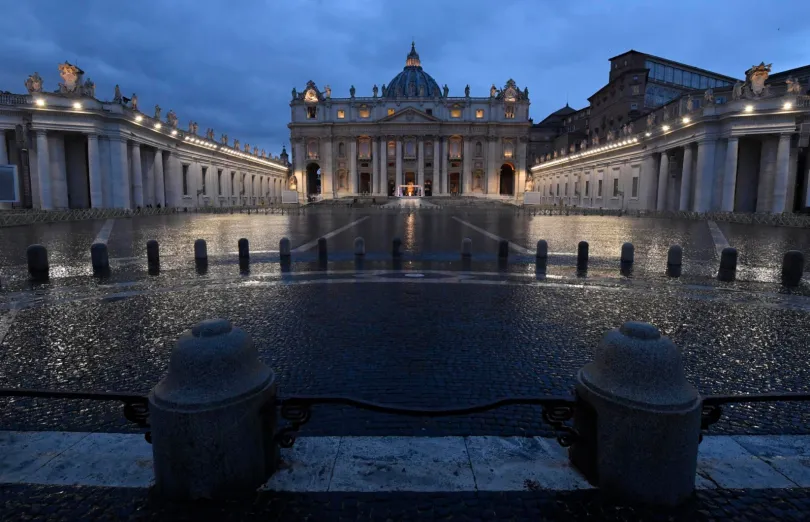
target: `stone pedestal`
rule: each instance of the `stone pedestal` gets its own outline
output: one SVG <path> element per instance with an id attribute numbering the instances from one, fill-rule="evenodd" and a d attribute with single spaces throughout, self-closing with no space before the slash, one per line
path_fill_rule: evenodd
<path id="1" fill-rule="evenodd" d="M 607 494 L 623 501 L 673 507 L 688 499 L 694 490 L 701 417 L 701 399 L 696 389 L 686 381 L 681 354 L 677 347 L 650 324 L 629 322 L 605 335 L 596 352 L 594 360 L 583 367 L 577 375 L 576 391 L 579 403 L 574 425 L 582 438 L 571 449 L 571 461 Z"/>
<path id="2" fill-rule="evenodd" d="M 249 335 L 224 320 L 209 320 L 198 324 L 179 338 L 170 358 L 168 373 L 149 394 L 149 404 L 156 493 L 171 499 L 217 498 L 252 492 L 263 483 L 276 468 L 278 459 L 277 446 L 274 442 L 276 385 L 273 371 L 261 361 Z"/>

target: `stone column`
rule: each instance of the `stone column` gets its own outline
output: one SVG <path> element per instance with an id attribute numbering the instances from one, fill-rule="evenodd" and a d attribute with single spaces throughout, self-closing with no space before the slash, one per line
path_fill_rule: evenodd
<path id="1" fill-rule="evenodd" d="M 350 159 L 349 188 L 350 194 L 356 195 L 358 191 L 358 182 L 357 159 L 357 140 L 356 136 L 352 136 L 349 146 Z"/>
<path id="2" fill-rule="evenodd" d="M 722 198 L 721 211 L 734 212 L 736 182 L 738 154 L 739 148 L 739 137 L 732 136 L 728 139 L 725 159 L 723 183 L 722 187 Z"/>
<path id="3" fill-rule="evenodd" d="M 524 138 L 519 138 L 517 146 L 517 155 L 518 153 L 517 164 L 518 168 L 515 177 L 514 199 L 518 199 L 525 191 L 527 144 Z M 569 185 L 570 195 L 573 195 L 573 176 L 568 176 L 571 180 Z"/>
<path id="4" fill-rule="evenodd" d="M 9 163 L 8 149 L 7 148 L 6 133 L 5 129 L 0 129 L 0 165 L 4 165 Z"/>
<path id="5" fill-rule="evenodd" d="M 714 170 L 716 143 L 716 139 L 711 138 L 698 142 L 695 188 L 693 207 L 694 212 L 708 212 L 711 208 L 712 191 L 714 183 Z"/>
<path id="6" fill-rule="evenodd" d="M 131 209 L 131 188 L 129 162 L 128 144 L 126 139 L 122 137 L 111 137 L 110 141 L 112 176 L 115 181 L 113 184 L 113 201 L 111 206 L 116 208 Z"/>
<path id="7" fill-rule="evenodd" d="M 40 207 L 45 210 L 53 209 L 53 205 L 51 189 L 50 161 L 49 156 L 49 144 L 47 131 L 43 130 L 36 131 L 37 141 L 37 173 L 39 185 L 40 199 Z"/>
<path id="8" fill-rule="evenodd" d="M 96 134 L 87 134 L 87 141 L 88 167 L 88 172 L 90 192 L 91 208 L 104 208 L 104 203 L 103 196 L 98 137 Z"/>
<path id="9" fill-rule="evenodd" d="M 434 195 L 439 193 L 440 189 L 440 163 L 441 154 L 439 137 L 435 136 L 433 142 L 433 163 L 432 161 L 433 168 L 432 191 Z"/>
<path id="10" fill-rule="evenodd" d="M 145 159 L 145 172 L 143 172 L 144 178 L 143 186 L 144 198 L 144 206 L 150 205 L 155 203 L 155 194 L 154 171 L 155 167 L 154 160 L 154 155 L 150 158 L 149 150 L 147 150 L 142 159 Z M 142 160 L 142 166 L 144 163 Z"/>
<path id="11" fill-rule="evenodd" d="M 378 143 L 379 153 L 376 160 L 379 162 L 379 182 L 378 186 L 380 195 L 387 195 L 388 187 L 387 164 L 387 140 L 383 137 L 379 137 Z"/>
<path id="12" fill-rule="evenodd" d="M 472 151 L 471 153 L 472 146 L 471 142 L 468 138 L 464 138 L 462 144 L 462 152 L 463 156 L 462 161 L 462 194 L 470 194 L 472 185 L 471 183 L 472 171 Z"/>
<path id="13" fill-rule="evenodd" d="M 333 140 L 330 138 L 323 143 L 324 152 L 323 161 L 321 165 L 321 193 L 324 198 L 334 198 L 334 172 L 333 149 Z"/>
<path id="14" fill-rule="evenodd" d="M 785 133 L 779 136 L 776 159 L 776 166 L 771 211 L 774 213 L 782 213 L 791 210 L 786 202 L 787 188 L 789 173 L 790 147 L 791 134 Z"/>
<path id="15" fill-rule="evenodd" d="M 448 149 L 449 145 L 447 137 L 443 137 L 442 139 L 441 168 L 441 194 L 447 194 L 448 192 L 449 161 L 448 159 L 449 153 Z"/>
<path id="16" fill-rule="evenodd" d="M 69 208 L 67 177 L 67 171 L 64 136 L 60 133 L 54 133 L 49 135 L 48 139 L 49 143 L 49 151 L 51 186 L 51 196 L 54 208 Z"/>
<path id="17" fill-rule="evenodd" d="M 133 204 L 136 208 L 143 207 L 144 203 L 143 184 L 143 179 L 140 144 L 136 142 L 133 142 L 131 152 L 132 182 L 132 188 Z"/>
<path id="18" fill-rule="evenodd" d="M 646 201 L 638 207 L 644 209 L 650 209 L 655 208 L 655 199 L 657 191 L 658 177 L 658 172 L 656 168 L 656 159 L 654 153 L 650 153 L 643 160 L 641 173 L 639 177 L 639 197 L 644 192 Z M 583 190 L 581 182 L 580 184 L 580 192 Z"/>
<path id="19" fill-rule="evenodd" d="M 690 196 L 692 191 L 692 148 L 691 144 L 687 144 L 684 148 L 684 152 L 682 168 L 682 173 L 680 190 L 679 209 L 681 211 L 689 211 Z"/>
<path id="20" fill-rule="evenodd" d="M 497 147 L 498 141 L 496 137 L 488 137 L 487 166 L 487 182 L 486 189 L 488 194 L 499 194 L 498 185 L 499 176 L 498 175 L 496 162 L 497 158 Z"/>
<path id="21" fill-rule="evenodd" d="M 370 193 L 375 195 L 379 193 L 380 164 L 379 157 L 379 140 L 376 138 L 372 138 L 371 144 L 371 162 L 372 166 L 371 187 Z"/>
<path id="22" fill-rule="evenodd" d="M 804 185 L 803 208 L 810 207 L 810 147 L 806 148 L 805 159 Z"/>
<path id="23" fill-rule="evenodd" d="M 154 158 L 154 181 L 155 189 L 154 202 L 164 208 L 166 204 L 165 189 L 165 181 L 163 159 L 163 154 L 161 150 L 157 148 Z"/>
<path id="24" fill-rule="evenodd" d="M 396 171 L 394 183 L 395 189 L 395 195 L 396 193 L 396 187 L 402 184 L 403 157 L 403 153 L 402 148 L 403 147 L 401 139 L 397 139 L 396 144 Z"/>
<path id="25" fill-rule="evenodd" d="M 420 187 L 424 188 L 424 141 L 420 139 L 417 146 L 417 183 Z"/>
<path id="26" fill-rule="evenodd" d="M 666 210 L 667 190 L 669 167 L 669 156 L 665 150 L 661 154 L 658 177 L 657 198 L 655 207 L 657 211 L 662 211 Z M 594 190 L 593 186 L 590 190 Z"/>

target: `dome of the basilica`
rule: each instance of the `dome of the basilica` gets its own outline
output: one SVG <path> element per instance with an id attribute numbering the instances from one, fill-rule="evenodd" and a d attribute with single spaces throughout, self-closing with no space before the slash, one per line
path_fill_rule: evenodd
<path id="1" fill-rule="evenodd" d="M 406 65 L 402 71 L 394 77 L 388 85 L 384 87 L 382 95 L 386 98 L 407 97 L 437 97 L 441 96 L 441 89 L 435 80 L 422 69 L 418 53 L 416 52 L 414 43 L 412 43 L 411 50 L 406 59 Z"/>

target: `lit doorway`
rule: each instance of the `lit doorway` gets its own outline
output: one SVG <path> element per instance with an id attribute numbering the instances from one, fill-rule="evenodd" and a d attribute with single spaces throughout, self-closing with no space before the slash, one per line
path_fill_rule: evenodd
<path id="1" fill-rule="evenodd" d="M 500 184 L 499 191 L 500 195 L 514 195 L 514 183 L 515 173 L 514 168 L 510 163 L 506 163 L 501 166 L 500 175 Z"/>

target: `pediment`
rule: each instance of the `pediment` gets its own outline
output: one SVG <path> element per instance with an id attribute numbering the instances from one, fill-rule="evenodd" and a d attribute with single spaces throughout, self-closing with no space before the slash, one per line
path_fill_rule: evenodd
<path id="1" fill-rule="evenodd" d="M 412 107 L 408 107 L 399 111 L 380 120 L 380 122 L 403 123 L 416 123 L 437 122 L 442 121 L 434 116 L 425 113 Z"/>

